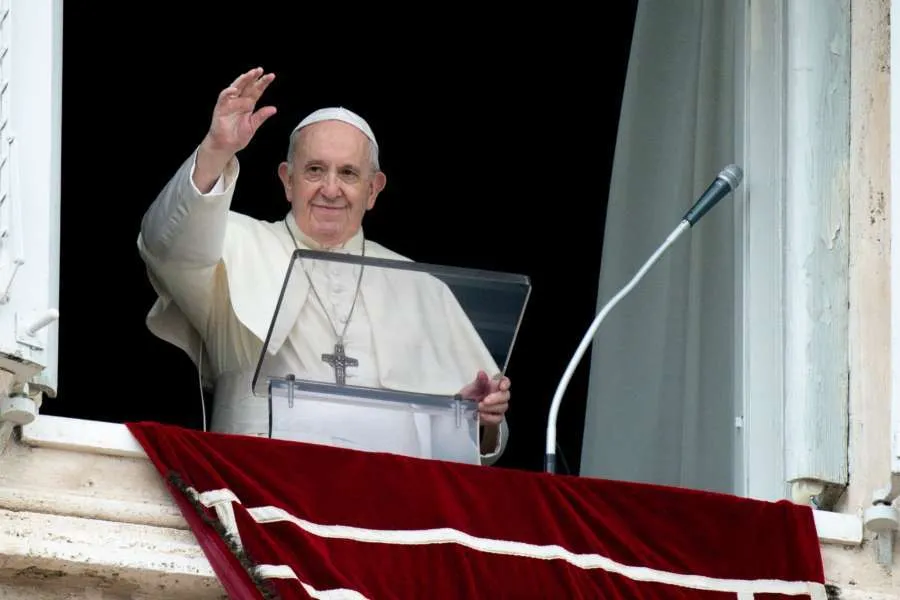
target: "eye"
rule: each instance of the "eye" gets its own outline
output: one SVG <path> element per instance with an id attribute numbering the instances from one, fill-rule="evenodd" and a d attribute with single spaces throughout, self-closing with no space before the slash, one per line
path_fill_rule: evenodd
<path id="1" fill-rule="evenodd" d="M 356 170 L 349 168 L 342 168 L 339 172 L 339 176 L 344 180 L 350 182 L 355 182 L 359 178 L 359 174 Z"/>
<path id="2" fill-rule="evenodd" d="M 323 177 L 324 169 L 319 165 L 307 165 L 305 169 L 305 174 L 308 179 L 317 179 Z"/>

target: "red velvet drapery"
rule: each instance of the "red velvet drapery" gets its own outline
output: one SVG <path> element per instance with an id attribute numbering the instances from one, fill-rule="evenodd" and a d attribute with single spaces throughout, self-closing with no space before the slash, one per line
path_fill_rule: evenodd
<path id="1" fill-rule="evenodd" d="M 447 463 L 260 438 L 202 432 L 147 422 L 127 424 L 173 492 L 219 578 L 232 598 L 565 598 L 672 598 L 725 599 L 824 598 L 824 573 L 811 509 L 786 502 L 773 503 L 675 488 Z M 227 535 L 230 510 L 238 535 Z"/>

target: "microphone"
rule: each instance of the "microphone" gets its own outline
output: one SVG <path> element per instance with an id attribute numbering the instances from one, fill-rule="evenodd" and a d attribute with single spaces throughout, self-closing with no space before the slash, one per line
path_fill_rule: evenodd
<path id="1" fill-rule="evenodd" d="M 691 227 L 723 198 L 739 186 L 743 177 L 743 170 L 738 166 L 733 164 L 725 167 L 719 174 L 713 182 L 685 215 L 683 220 L 688 222 Z"/>
<path id="2" fill-rule="evenodd" d="M 551 404 L 547 429 L 545 453 L 545 472 L 555 474 L 556 425 L 562 398 L 578 364 L 590 345 L 601 322 L 618 302 L 629 293 L 672 244 L 688 229 L 692 227 L 721 200 L 739 186 L 743 178 L 743 171 L 739 166 L 732 164 L 725 167 L 685 215 L 679 224 L 632 278 L 602 309 L 596 316 L 570 361 L 557 388 Z"/>

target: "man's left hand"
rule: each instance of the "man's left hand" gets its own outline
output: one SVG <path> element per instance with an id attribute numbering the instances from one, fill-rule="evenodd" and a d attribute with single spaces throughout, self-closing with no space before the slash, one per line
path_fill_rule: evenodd
<path id="1" fill-rule="evenodd" d="M 508 377 L 498 375 L 492 379 L 483 371 L 479 371 L 474 381 L 466 386 L 460 391 L 460 395 L 464 398 L 478 402 L 478 406 L 481 422 L 486 425 L 498 425 L 503 419 L 509 405 L 511 381 Z"/>

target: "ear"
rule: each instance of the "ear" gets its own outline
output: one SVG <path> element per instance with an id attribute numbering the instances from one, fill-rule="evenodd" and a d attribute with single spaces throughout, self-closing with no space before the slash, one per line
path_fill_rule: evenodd
<path id="1" fill-rule="evenodd" d="M 292 186 L 290 177 L 288 174 L 288 162 L 282 162 L 278 168 L 278 175 L 284 187 L 286 199 L 290 202 L 291 200 L 291 192 Z"/>
<path id="2" fill-rule="evenodd" d="M 378 195 L 384 188 L 386 185 L 386 175 L 380 171 L 375 174 L 370 185 L 370 192 L 367 204 L 367 210 L 371 210 L 374 206 Z"/>

